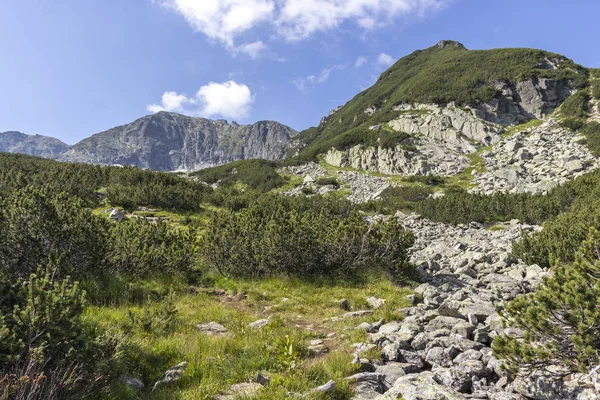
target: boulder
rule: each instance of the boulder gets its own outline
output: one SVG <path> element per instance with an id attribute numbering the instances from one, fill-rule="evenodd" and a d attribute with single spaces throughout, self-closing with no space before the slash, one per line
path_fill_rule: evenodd
<path id="1" fill-rule="evenodd" d="M 400 331 L 402 324 L 399 322 L 393 322 L 386 324 L 382 325 L 379 329 L 379 333 L 386 335 L 390 335 Z"/>
<path id="2" fill-rule="evenodd" d="M 261 319 L 247 325 L 247 328 L 254 329 L 262 329 L 268 325 L 270 321 L 268 320 L 270 319 Z"/>
<path id="3" fill-rule="evenodd" d="M 446 387 L 436 381 L 433 373 L 429 372 L 422 372 L 424 373 L 408 375 L 398 378 L 393 387 L 377 400 L 396 400 L 400 398 L 404 400 L 465 400 L 465 396 Z"/>
<path id="4" fill-rule="evenodd" d="M 309 393 L 330 393 L 335 392 L 336 388 L 336 384 L 335 381 L 331 380 L 326 383 L 310 391 L 312 392 Z"/>
<path id="5" fill-rule="evenodd" d="M 476 350 L 468 350 L 464 352 L 455 357 L 453 361 L 456 364 L 460 364 L 466 361 L 474 361 L 481 360 L 483 356 L 481 352 Z"/>
<path id="6" fill-rule="evenodd" d="M 248 398 L 255 397 L 262 388 L 263 387 L 260 383 L 252 382 L 250 383 L 240 383 L 232 385 L 225 394 L 216 396 L 214 400 L 236 400 L 242 398 Z"/>
<path id="7" fill-rule="evenodd" d="M 355 395 L 354 399 L 361 400 L 373 399 L 384 393 L 387 388 L 384 383 L 385 379 L 384 375 L 376 372 L 364 372 L 345 378 L 347 380 L 354 386 Z"/>
<path id="8" fill-rule="evenodd" d="M 367 297 L 366 300 L 370 307 L 376 310 L 377 309 L 381 308 L 385 303 L 386 300 L 385 299 L 381 299 L 374 297 Z"/>
<path id="9" fill-rule="evenodd" d="M 571 173 L 573 173 L 581 171 L 585 168 L 580 160 L 572 160 L 574 161 L 570 161 L 565 164 L 565 168 Z"/>
<path id="10" fill-rule="evenodd" d="M 473 337 L 473 333 L 475 330 L 475 326 L 474 326 L 470 323 L 466 321 L 461 321 L 453 327 L 452 326 L 451 333 L 468 339 L 469 339 Z"/>
<path id="11" fill-rule="evenodd" d="M 202 332 L 210 336 L 224 336 L 228 334 L 229 334 L 229 330 L 222 325 L 213 321 L 209 323 L 205 324 L 201 324 L 197 325 L 197 329 Z"/>
<path id="12" fill-rule="evenodd" d="M 399 377 L 406 375 L 406 371 L 403 367 L 403 364 L 394 362 L 390 362 L 383 365 L 377 366 L 375 372 L 376 372 L 384 376 L 384 384 L 389 388 L 393 386 L 393 385 Z"/>
<path id="13" fill-rule="evenodd" d="M 483 322 L 490 316 L 496 314 L 496 310 L 494 306 L 490 303 L 473 303 L 464 306 L 460 308 L 460 312 L 465 315 L 471 314 L 475 316 L 479 322 Z"/>
<path id="14" fill-rule="evenodd" d="M 166 385 L 170 384 L 177 381 L 181 379 L 184 374 L 188 364 L 187 362 L 182 362 L 166 370 L 160 380 L 156 381 L 154 385 L 152 391 L 154 391 L 160 387 Z"/>
<path id="15" fill-rule="evenodd" d="M 441 329 L 452 329 L 455 325 L 464 321 L 463 319 L 452 317 L 443 316 L 439 316 L 430 321 L 426 328 L 427 332 L 435 331 Z"/>
<path id="16" fill-rule="evenodd" d="M 472 386 L 472 381 L 471 376 L 464 372 L 453 368 L 440 368 L 433 371 L 436 381 L 453 390 L 458 392 L 465 393 L 470 393 Z"/>
<path id="17" fill-rule="evenodd" d="M 416 369 L 421 370 L 425 368 L 425 361 L 422 355 L 418 354 L 420 353 L 400 349 L 398 353 L 399 353 L 397 358 L 400 362 L 414 365 Z"/>
<path id="18" fill-rule="evenodd" d="M 110 214 L 109 217 L 109 219 L 113 221 L 118 222 L 122 221 L 125 217 L 124 212 L 121 210 L 117 209 L 113 209 Z"/>
<path id="19" fill-rule="evenodd" d="M 452 364 L 452 359 L 457 355 L 447 349 L 440 347 L 433 347 L 426 353 L 426 357 L 425 359 L 429 364 L 433 366 L 446 367 L 450 367 Z"/>
<path id="20" fill-rule="evenodd" d="M 470 376 L 485 377 L 488 375 L 488 370 L 481 360 L 467 360 L 462 362 L 455 367 L 459 371 L 461 371 L 465 373 Z"/>

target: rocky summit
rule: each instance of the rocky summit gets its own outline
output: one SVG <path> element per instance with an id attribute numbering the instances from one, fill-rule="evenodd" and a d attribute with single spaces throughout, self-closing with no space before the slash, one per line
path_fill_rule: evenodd
<path id="1" fill-rule="evenodd" d="M 163 171 L 194 170 L 222 164 L 237 160 L 260 158 L 271 160 L 279 160 L 285 155 L 289 145 L 296 133 L 293 129 L 272 121 L 263 121 L 250 125 L 241 125 L 223 120 L 212 120 L 190 117 L 174 113 L 161 112 L 141 118 L 131 123 L 96 134 L 76 144 L 61 156 L 61 160 L 84 163 L 129 165 Z"/>
<path id="2" fill-rule="evenodd" d="M 38 135 L 27 135 L 23 133 L 15 131 L 9 131 L 7 132 L 0 132 L 0 152 L 14 153 L 18 153 L 49 158 L 56 158 L 68 150 L 69 146 L 57 139 L 50 137 Z"/>

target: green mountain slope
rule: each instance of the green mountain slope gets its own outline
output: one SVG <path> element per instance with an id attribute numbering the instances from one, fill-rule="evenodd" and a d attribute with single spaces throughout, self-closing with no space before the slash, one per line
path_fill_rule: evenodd
<path id="1" fill-rule="evenodd" d="M 374 85 L 356 96 L 319 126 L 304 130 L 297 138 L 302 144 L 291 152 L 299 162 L 310 160 L 332 147 L 345 148 L 370 140 L 368 126 L 388 122 L 401 113 L 393 110 L 394 106 L 404 103 L 432 103 L 444 105 L 454 101 L 457 106 L 476 105 L 488 102 L 502 94 L 497 85 L 498 81 L 510 87 L 527 80 L 545 78 L 562 83 L 571 90 L 588 85 L 588 70 L 561 55 L 539 50 L 518 48 L 469 51 L 459 43 L 451 41 L 442 41 L 435 46 L 422 50 L 418 50 L 401 59 L 381 75 Z M 370 108 L 373 114 L 365 113 Z"/>

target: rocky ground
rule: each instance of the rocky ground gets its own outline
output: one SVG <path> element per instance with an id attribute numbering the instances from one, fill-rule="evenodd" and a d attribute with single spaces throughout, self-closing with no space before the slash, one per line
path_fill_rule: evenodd
<path id="1" fill-rule="evenodd" d="M 338 171 L 336 177 L 341 186 L 338 188 L 331 185 L 319 185 L 315 182 L 318 178 L 330 175 L 325 168 L 313 162 L 300 166 L 286 167 L 280 170 L 282 173 L 298 176 L 303 178 L 303 183 L 283 193 L 283 195 L 292 196 L 304 195 L 303 190 L 310 189 L 316 194 L 324 194 L 341 189 L 347 189 L 350 193 L 345 197 L 353 203 L 363 203 L 378 198 L 384 190 L 393 184 L 389 178 L 374 176 L 363 173 L 352 171 Z"/>
<path id="2" fill-rule="evenodd" d="M 412 137 L 410 149 L 400 144 L 393 148 L 369 147 L 358 145 L 346 150 L 331 149 L 325 156 L 325 160 L 328 164 L 342 168 L 348 167 L 369 172 L 375 172 L 391 175 L 432 175 L 449 176 L 456 175 L 469 166 L 469 159 L 461 152 L 450 148 L 447 144 L 428 137 Z M 373 129 L 381 129 L 380 125 L 371 127 Z M 470 145 L 469 151 L 474 151 L 474 147 Z"/>
<path id="3" fill-rule="evenodd" d="M 520 294 L 531 292 L 548 272 L 536 265 L 525 265 L 511 254 L 511 241 L 520 237 L 522 231 L 536 231 L 539 227 L 520 224 L 516 221 L 488 229 L 477 223 L 455 227 L 425 220 L 413 215 L 408 216 L 399 214 L 405 225 L 415 233 L 416 239 L 412 259 L 426 282 L 417 287 L 412 307 L 402 310 L 407 317 L 402 321 L 383 324 L 362 324 L 361 328 L 369 331 L 368 342 L 357 344 L 355 361 L 363 364 L 363 373 L 350 378 L 356 382 L 356 400 L 388 400 L 401 398 L 405 400 L 448 400 L 474 398 L 499 400 L 526 399 L 594 399 L 591 378 L 569 382 L 553 381 L 534 373 L 529 377 L 509 382 L 490 349 L 492 338 L 501 333 L 520 335 L 515 329 L 503 329 L 496 308 Z M 379 347 L 384 363 L 359 358 L 360 352 Z"/>
<path id="4" fill-rule="evenodd" d="M 584 146 L 578 143 L 582 137 L 561 127 L 555 119 L 548 119 L 540 126 L 520 132 L 505 138 L 493 146 L 492 150 L 481 153 L 485 163 L 485 172 L 475 174 L 473 183 L 479 185 L 471 191 L 487 194 L 491 194 L 498 191 L 523 192 L 535 193 L 540 192 L 545 192 L 554 187 L 598 167 L 598 161 Z"/>

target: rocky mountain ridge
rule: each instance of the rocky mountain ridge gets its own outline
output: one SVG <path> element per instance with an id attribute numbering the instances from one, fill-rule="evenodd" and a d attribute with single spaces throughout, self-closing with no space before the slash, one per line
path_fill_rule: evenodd
<path id="1" fill-rule="evenodd" d="M 261 121 L 251 125 L 240 125 L 234 122 L 230 123 L 224 120 L 212 120 L 190 117 L 174 113 L 161 112 L 138 119 L 130 124 L 117 127 L 94 135 L 76 144 L 60 157 L 64 161 L 104 164 L 116 164 L 131 165 L 163 171 L 192 170 L 204 168 L 239 160 L 258 158 L 277 160 L 282 158 L 296 133 L 293 129 L 273 121 Z"/>
<path id="2" fill-rule="evenodd" d="M 492 145 L 500 141 L 500 135 L 511 126 L 546 117 L 572 93 L 566 83 L 547 79 L 532 79 L 517 83 L 513 88 L 505 82 L 496 82 L 496 87 L 499 92 L 492 100 L 473 106 L 462 106 L 452 103 L 443 106 L 435 104 L 401 104 L 392 108 L 398 116 L 384 123 L 368 127 L 373 131 L 384 129 L 407 133 L 413 137 L 414 147 L 408 151 L 400 145 L 393 148 L 369 147 L 359 144 L 347 149 L 330 149 L 325 155 L 325 161 L 337 167 L 350 167 L 370 172 L 378 172 L 391 175 L 422 175 L 433 174 L 445 176 L 456 175 L 470 165 L 465 155 L 476 153 L 479 148 Z M 367 115 L 372 115 L 380 111 L 371 107 L 364 111 Z"/>
<path id="3" fill-rule="evenodd" d="M 49 158 L 56 158 L 68 150 L 69 145 L 55 138 L 41 135 L 29 135 L 16 131 L 9 131 L 5 132 L 0 132 L 0 152 L 18 153 Z"/>
<path id="4" fill-rule="evenodd" d="M 215 166 L 238 160 L 258 158 L 270 160 L 279 160 L 284 157 L 297 132 L 289 127 L 274 121 L 260 121 L 250 125 L 240 125 L 234 122 L 196 118 L 174 113 L 161 112 L 156 114 L 143 117 L 131 123 L 96 134 L 72 146 L 66 144 L 55 138 L 38 135 L 28 135 L 13 131 L 0 133 L 0 151 L 4 152 L 19 153 L 71 162 L 77 162 L 107 165 L 129 165 L 163 171 L 194 170 Z"/>
<path id="5" fill-rule="evenodd" d="M 471 51 L 456 41 L 444 40 L 430 48 L 417 51 L 401 59 L 381 75 L 375 85 L 358 95 L 345 105 L 332 110 L 319 126 L 299 133 L 277 122 L 265 121 L 243 126 L 222 120 L 214 121 L 165 112 L 143 117 L 131 123 L 96 134 L 68 148 L 64 147 L 44 152 L 25 146 L 12 150 L 68 161 L 89 163 L 130 165 L 164 171 L 195 170 L 251 158 L 278 160 L 310 156 L 308 161 L 322 155 L 330 165 L 393 175 L 435 175 L 454 176 L 469 167 L 469 157 L 483 147 L 496 144 L 507 127 L 546 117 L 574 92 L 580 89 L 586 79 L 586 70 L 560 55 L 532 49 L 503 49 Z M 405 143 L 374 145 L 369 138 L 378 132 L 406 134 L 411 138 Z"/>

